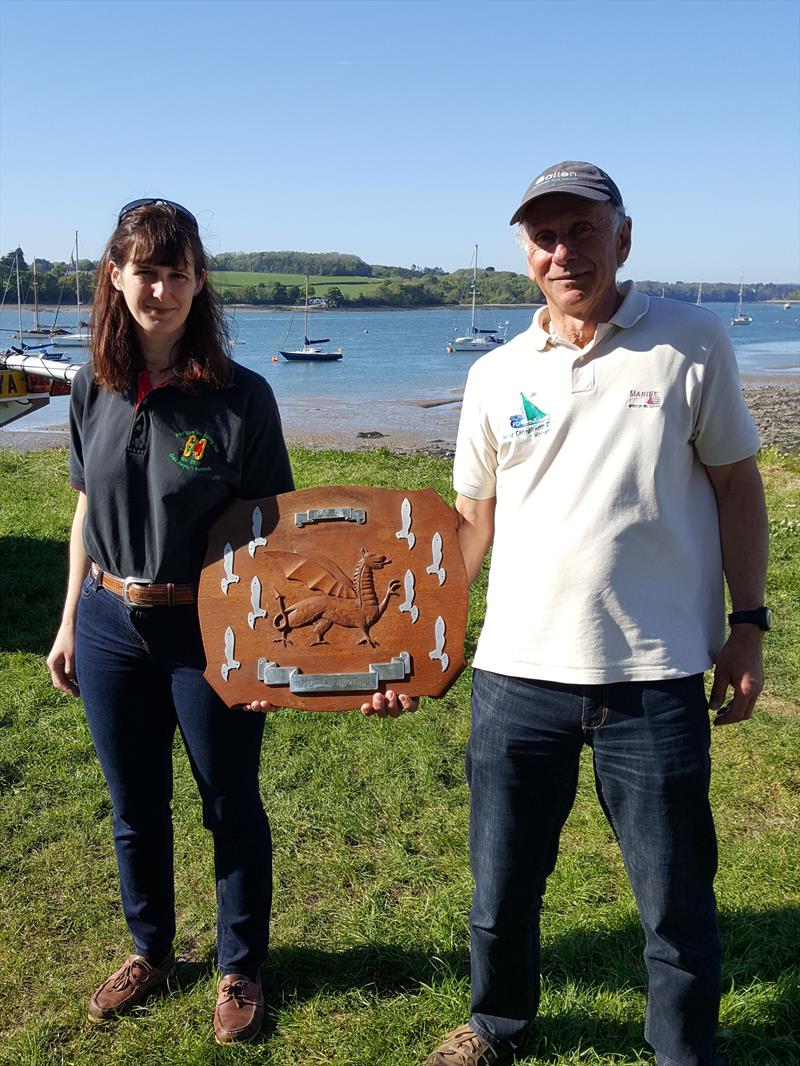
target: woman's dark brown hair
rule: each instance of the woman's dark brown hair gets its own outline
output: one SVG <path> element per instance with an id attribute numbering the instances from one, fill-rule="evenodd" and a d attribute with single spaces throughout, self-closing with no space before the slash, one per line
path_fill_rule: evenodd
<path id="1" fill-rule="evenodd" d="M 194 218 L 163 201 L 134 208 L 123 215 L 107 244 L 97 270 L 91 322 L 91 348 L 95 382 L 110 391 L 119 392 L 135 386 L 144 364 L 131 316 L 122 293 L 112 285 L 108 266 L 111 261 L 121 267 L 130 260 L 159 266 L 185 267 L 191 253 L 196 277 L 207 268 L 207 259 Z M 173 369 L 182 384 L 190 388 L 205 387 L 219 388 L 229 384 L 231 379 L 230 343 L 221 302 L 207 279 L 193 300 L 184 331 L 173 352 Z"/>

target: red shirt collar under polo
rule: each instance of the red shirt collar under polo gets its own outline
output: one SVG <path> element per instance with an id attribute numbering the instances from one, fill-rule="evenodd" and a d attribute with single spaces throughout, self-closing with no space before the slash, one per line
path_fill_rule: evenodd
<path id="1" fill-rule="evenodd" d="M 158 385 L 152 385 L 149 373 L 145 370 L 139 371 L 137 386 L 137 397 L 134 411 L 138 408 L 144 398 L 151 392 L 174 383 L 177 380 L 174 374 L 169 378 Z"/>

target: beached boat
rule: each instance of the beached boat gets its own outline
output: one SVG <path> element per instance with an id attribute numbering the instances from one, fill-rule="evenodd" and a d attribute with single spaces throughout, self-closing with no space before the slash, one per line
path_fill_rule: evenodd
<path id="1" fill-rule="evenodd" d="M 4 427 L 15 421 L 40 409 L 48 404 L 51 396 L 69 394 L 72 380 L 81 367 L 80 363 L 67 365 L 45 352 L 33 355 L 26 349 L 12 348 L 0 352 L 0 426 Z"/>
<path id="2" fill-rule="evenodd" d="M 752 321 L 751 317 L 743 312 L 743 273 L 740 277 L 740 284 L 738 302 L 736 314 L 731 319 L 731 326 L 738 326 L 749 325 Z"/>
<path id="3" fill-rule="evenodd" d="M 306 273 L 305 280 L 304 321 L 304 343 L 302 347 L 297 349 L 279 349 L 280 353 L 287 361 L 306 362 L 330 362 L 342 359 L 343 355 L 343 348 L 332 350 L 318 347 L 330 343 L 330 338 L 310 339 L 308 335 L 309 301 L 309 277 Z M 293 313 L 283 343 L 285 344 L 291 330 L 294 317 Z"/>
<path id="4" fill-rule="evenodd" d="M 477 278 L 478 244 L 476 244 L 472 263 L 473 269 L 473 278 L 470 286 L 471 298 L 471 317 L 469 334 L 457 336 L 448 342 L 447 349 L 448 353 L 459 352 L 479 352 L 491 350 L 505 343 L 505 333 L 508 325 L 507 321 L 501 326 L 496 325 L 493 329 L 480 328 L 476 326 L 476 304 L 478 295 Z M 462 300 L 457 310 L 461 311 Z"/>

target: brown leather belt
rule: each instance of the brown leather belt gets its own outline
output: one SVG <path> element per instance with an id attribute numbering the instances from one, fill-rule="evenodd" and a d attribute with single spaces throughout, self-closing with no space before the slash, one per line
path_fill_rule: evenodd
<path id="1" fill-rule="evenodd" d="M 134 578 L 117 578 L 105 572 L 96 564 L 92 563 L 91 570 L 92 576 L 97 579 L 102 587 L 121 598 L 128 606 L 139 607 L 192 605 L 197 601 L 196 589 L 194 585 L 166 583 L 159 584 L 142 582 Z"/>

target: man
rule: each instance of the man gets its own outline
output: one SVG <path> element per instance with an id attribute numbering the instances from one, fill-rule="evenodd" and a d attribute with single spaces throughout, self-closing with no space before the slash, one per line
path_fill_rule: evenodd
<path id="1" fill-rule="evenodd" d="M 715 902 L 716 841 L 708 799 L 710 731 L 702 672 L 716 664 L 710 703 L 719 725 L 748 719 L 762 686 L 761 642 L 770 617 L 763 601 L 768 523 L 755 456 L 759 438 L 743 401 L 732 349 L 717 315 L 702 309 L 648 297 L 614 279 L 630 250 L 632 228 L 616 184 L 597 166 L 572 160 L 547 169 L 532 182 L 510 223 L 519 223 L 530 274 L 547 300 L 528 330 L 472 366 L 465 393 L 454 467 L 462 548 L 471 580 L 493 542 L 486 617 L 476 654 L 467 765 L 471 794 L 471 862 L 475 883 L 471 920 L 472 1013 L 468 1024 L 449 1034 L 427 1066 L 486 1066 L 511 1059 L 539 1005 L 539 914 L 547 877 L 554 868 L 560 832 L 574 801 L 582 745 L 592 748 L 599 800 L 621 847 L 645 934 L 649 995 L 645 1034 L 660 1066 L 719 1066 L 714 1046 L 720 988 Z M 728 639 L 724 626 L 723 568 L 734 607 Z"/>

